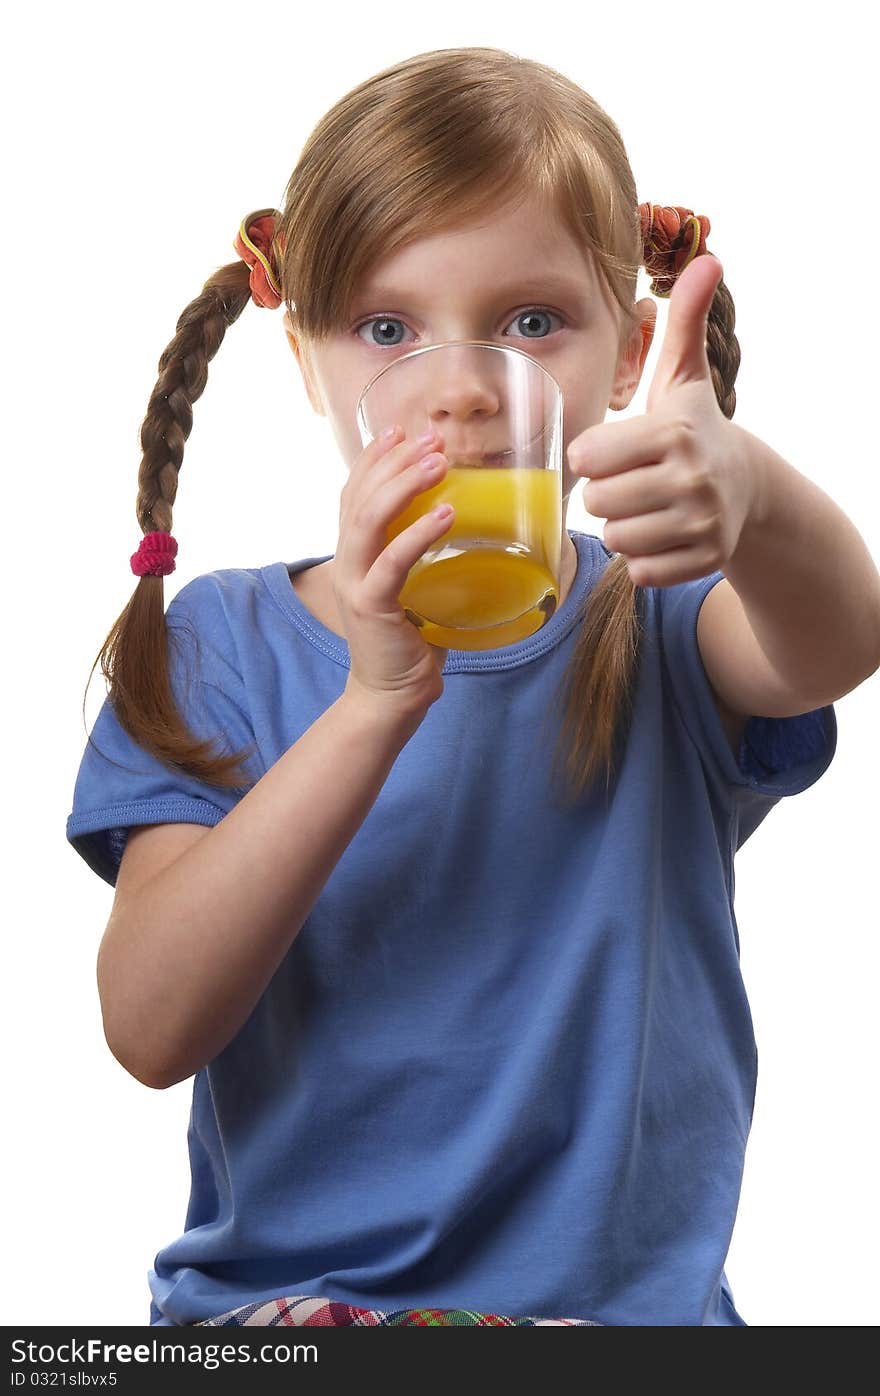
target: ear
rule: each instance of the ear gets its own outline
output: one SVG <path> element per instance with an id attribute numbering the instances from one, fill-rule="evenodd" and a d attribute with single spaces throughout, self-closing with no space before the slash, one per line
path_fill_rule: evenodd
<path id="1" fill-rule="evenodd" d="M 326 416 L 326 413 L 310 359 L 305 345 L 300 343 L 290 320 L 289 313 L 285 312 L 283 319 L 285 332 L 300 369 L 310 404 L 318 415 Z"/>
<path id="2" fill-rule="evenodd" d="M 629 405 L 639 385 L 645 362 L 653 340 L 657 316 L 657 305 L 652 297 L 641 299 L 636 308 L 640 319 L 621 349 L 609 405 L 614 410 L 622 410 Z"/>

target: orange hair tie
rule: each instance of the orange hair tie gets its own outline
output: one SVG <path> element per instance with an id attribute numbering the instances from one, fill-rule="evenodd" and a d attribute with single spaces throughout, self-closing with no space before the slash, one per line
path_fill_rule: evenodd
<path id="1" fill-rule="evenodd" d="M 282 216 L 278 210 L 269 208 L 255 211 L 246 216 L 241 223 L 233 245 L 239 256 L 251 267 L 250 284 L 252 298 L 259 307 L 274 309 L 281 305 L 283 299 L 277 267 L 273 254 L 273 243 L 277 240 L 283 256 L 284 242 L 282 235 L 276 235 L 276 222 Z"/>
<path id="2" fill-rule="evenodd" d="M 711 225 L 707 216 L 697 216 L 691 209 L 678 206 L 658 206 L 648 202 L 639 205 L 643 251 L 643 264 L 652 278 L 651 293 L 662 298 L 668 298 L 677 278 L 688 264 L 697 256 L 707 252 L 706 241 Z"/>

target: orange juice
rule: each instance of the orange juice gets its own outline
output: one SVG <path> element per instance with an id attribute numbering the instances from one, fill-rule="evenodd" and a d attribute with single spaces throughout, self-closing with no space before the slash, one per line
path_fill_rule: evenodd
<path id="1" fill-rule="evenodd" d="M 558 603 L 561 556 L 562 505 L 560 472 L 552 469 L 514 467 L 450 466 L 440 483 L 420 493 L 387 529 L 387 542 L 439 503 L 450 502 L 455 510 L 452 525 L 411 569 L 398 600 L 427 642 L 462 650 L 484 650 L 515 643 L 537 631 L 553 614 Z"/>

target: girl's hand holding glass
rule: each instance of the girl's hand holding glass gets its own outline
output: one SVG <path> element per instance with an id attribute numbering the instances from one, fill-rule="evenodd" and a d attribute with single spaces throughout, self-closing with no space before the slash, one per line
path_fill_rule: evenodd
<path id="1" fill-rule="evenodd" d="M 397 600 L 411 568 L 451 525 L 455 511 L 448 505 L 424 515 L 385 545 L 388 525 L 422 492 L 436 485 L 448 468 L 441 437 L 402 439 L 399 426 L 370 442 L 356 461 L 341 493 L 339 535 L 333 570 L 333 586 L 350 653 L 351 669 L 346 691 L 378 698 L 392 710 L 396 707 L 410 714 L 428 708 L 444 692 L 441 672 L 448 650 L 425 643 Z"/>

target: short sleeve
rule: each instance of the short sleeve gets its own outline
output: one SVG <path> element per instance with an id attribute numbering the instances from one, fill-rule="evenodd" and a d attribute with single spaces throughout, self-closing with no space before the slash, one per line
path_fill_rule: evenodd
<path id="1" fill-rule="evenodd" d="M 769 801 L 800 793 L 814 784 L 830 765 L 836 750 L 837 726 L 833 704 L 784 719 L 754 715 L 747 720 L 738 757 L 734 758 L 702 660 L 697 637 L 697 622 L 701 604 L 712 587 L 725 578 L 720 570 L 704 578 L 664 588 L 651 588 L 660 617 L 660 636 L 665 668 L 680 716 L 709 773 L 734 800 L 767 811 Z"/>
<path id="2" fill-rule="evenodd" d="M 246 789 L 215 787 L 170 769 L 137 744 L 120 725 L 107 696 L 94 724 L 76 775 L 72 810 L 66 823 L 66 839 L 96 873 L 114 887 L 130 826 L 182 821 L 212 827 L 241 799 Z M 219 641 L 212 615 L 206 613 L 208 577 L 199 577 L 182 589 L 167 607 L 166 618 L 171 688 L 180 711 L 195 737 L 211 740 L 217 755 L 255 747 L 253 727 L 242 705 L 243 698 L 228 651 Z M 250 776 L 255 761 L 252 755 L 242 765 Z M 253 780 L 263 772 L 253 770 Z"/>

